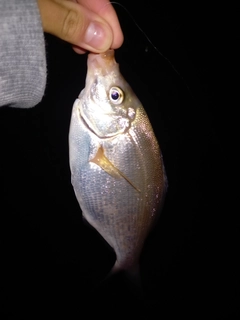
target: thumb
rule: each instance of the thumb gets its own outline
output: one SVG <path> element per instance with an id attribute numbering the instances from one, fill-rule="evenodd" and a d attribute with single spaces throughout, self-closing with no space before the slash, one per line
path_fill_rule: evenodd
<path id="1" fill-rule="evenodd" d="M 38 0 L 38 4 L 44 31 L 70 43 L 75 47 L 79 47 L 86 50 L 97 53 L 106 51 L 110 48 L 113 40 L 113 33 L 111 28 L 104 19 L 103 19 L 95 13 L 78 4 L 67 0 L 62 1 L 56 0 Z"/>

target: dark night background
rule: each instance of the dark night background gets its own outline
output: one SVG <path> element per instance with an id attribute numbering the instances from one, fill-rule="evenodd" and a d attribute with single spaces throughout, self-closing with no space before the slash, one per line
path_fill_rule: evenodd
<path id="1" fill-rule="evenodd" d="M 41 319 L 47 315 L 52 318 L 60 316 L 71 319 L 99 316 L 109 317 L 132 317 L 146 319 L 182 316 L 186 318 L 233 319 L 239 315 L 240 295 L 239 278 L 239 249 L 240 239 L 239 208 L 237 204 L 239 185 L 235 164 L 238 146 L 237 117 L 239 84 L 240 30 L 238 8 L 217 8 L 213 11 L 205 7 L 175 7 L 152 1 L 134 6 L 127 1 L 119 1 L 125 5 L 139 25 L 162 54 L 167 57 L 178 71 L 179 76 L 167 61 L 150 44 L 126 12 L 120 7 L 115 5 L 125 37 L 124 45 L 116 52 L 116 59 L 124 76 L 142 102 L 149 116 L 162 150 L 169 182 L 169 187 L 164 208 L 157 225 L 146 241 L 140 264 L 145 298 L 139 298 L 121 274 L 103 284 L 99 284 L 114 264 L 115 257 L 113 252 L 93 229 L 83 223 L 80 209 L 71 186 L 68 159 L 68 132 L 73 102 L 84 87 L 87 56 L 76 55 L 69 45 L 46 34 L 48 70 L 48 82 L 44 98 L 40 104 L 29 110 L 5 108 L 0 110 L 0 176 L 1 200 L 0 204 L 1 266 L 1 312 L 10 319 Z"/>

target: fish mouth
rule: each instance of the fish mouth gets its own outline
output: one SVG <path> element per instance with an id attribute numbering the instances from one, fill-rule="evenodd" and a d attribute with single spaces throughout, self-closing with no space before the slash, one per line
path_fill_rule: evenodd
<path id="1" fill-rule="evenodd" d="M 100 69 L 107 73 L 107 70 L 111 71 L 113 67 L 117 64 L 115 60 L 114 51 L 113 49 L 110 49 L 106 51 L 107 52 L 97 54 L 93 53 L 89 53 L 88 56 L 88 62 L 87 60 L 88 69 L 94 71 L 92 72 L 96 72 L 96 69 Z"/>

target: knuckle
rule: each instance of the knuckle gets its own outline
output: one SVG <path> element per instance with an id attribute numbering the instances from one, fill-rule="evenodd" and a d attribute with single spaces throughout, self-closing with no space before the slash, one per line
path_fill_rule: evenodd
<path id="1" fill-rule="evenodd" d="M 74 38 L 78 30 L 81 26 L 79 14 L 73 10 L 69 9 L 67 13 L 63 23 L 62 33 L 64 38 Z"/>

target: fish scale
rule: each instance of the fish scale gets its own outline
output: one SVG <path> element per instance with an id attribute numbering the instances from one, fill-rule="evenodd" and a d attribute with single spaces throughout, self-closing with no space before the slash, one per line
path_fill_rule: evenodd
<path id="1" fill-rule="evenodd" d="M 102 236 L 116 252 L 116 260 L 113 270 L 132 270 L 135 266 L 138 270 L 139 257 L 145 240 L 156 218 L 160 213 L 167 187 L 167 181 L 160 149 L 147 115 L 142 105 L 119 71 L 119 67 L 115 60 L 113 49 L 101 54 L 88 54 L 88 68 L 85 86 L 73 106 L 69 136 L 69 146 L 71 177 L 73 187 L 84 217 Z"/>

